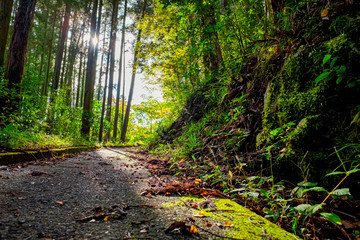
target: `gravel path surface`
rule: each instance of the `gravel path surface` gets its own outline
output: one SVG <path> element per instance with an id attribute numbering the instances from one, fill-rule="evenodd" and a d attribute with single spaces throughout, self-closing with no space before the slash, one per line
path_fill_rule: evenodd
<path id="1" fill-rule="evenodd" d="M 171 201 L 176 202 L 176 198 L 161 196 L 151 197 L 141 196 L 141 192 L 149 186 L 148 171 L 141 166 L 135 160 L 129 159 L 121 149 L 98 149 L 100 150 L 86 152 L 57 163 L 47 162 L 35 164 L 30 164 L 24 168 L 0 170 L 0 239 L 186 239 L 191 237 L 178 233 L 164 233 L 170 224 L 176 220 L 187 218 L 186 209 L 179 213 L 170 208 L 163 207 L 163 203 Z M 200 235 L 200 239 L 207 239 L 211 236 Z"/>

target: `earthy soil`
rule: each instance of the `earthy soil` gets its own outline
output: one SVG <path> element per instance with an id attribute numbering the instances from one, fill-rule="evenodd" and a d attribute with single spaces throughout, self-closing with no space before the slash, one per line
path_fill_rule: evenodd
<path id="1" fill-rule="evenodd" d="M 121 148 L 105 148 L 86 152 L 68 158 L 43 160 L 8 166 L 0 166 L 0 239 L 195 239 L 225 239 L 228 233 L 224 225 L 225 220 L 193 217 L 198 210 L 192 208 L 192 202 L 185 202 L 176 194 L 164 193 L 154 196 L 148 189 L 152 187 L 160 188 L 170 181 L 171 176 L 158 176 L 149 174 L 153 169 L 144 168 L 145 163 Z M 191 233 L 190 226 L 197 226 L 197 234 Z M 231 239 L 244 239 L 235 237 Z"/>

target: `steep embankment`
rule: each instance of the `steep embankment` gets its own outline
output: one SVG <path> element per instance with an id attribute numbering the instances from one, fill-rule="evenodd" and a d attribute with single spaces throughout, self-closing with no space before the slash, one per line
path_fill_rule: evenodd
<path id="1" fill-rule="evenodd" d="M 187 102 L 180 116 L 170 127 L 160 134 L 161 139 L 154 148 L 170 144 L 175 160 L 187 156 L 204 165 L 214 163 L 226 166 L 220 169 L 226 173 L 230 170 L 244 173 L 244 168 L 249 176 L 258 173 L 273 174 L 276 179 L 287 179 L 295 183 L 304 181 L 320 181 L 323 186 L 333 186 L 340 178 L 325 176 L 340 166 L 340 160 L 345 162 L 344 167 L 348 170 L 355 167 L 359 160 L 359 146 L 360 76 L 360 22 L 357 10 L 341 4 L 330 10 L 322 19 L 317 16 L 299 23 L 297 27 L 290 31 L 279 30 L 274 38 L 266 39 L 265 44 L 259 47 L 259 51 L 244 60 L 241 69 L 241 73 L 232 77 L 233 81 L 229 85 L 220 82 L 198 90 Z M 350 176 L 344 184 L 354 189 L 359 189 L 358 172 Z M 213 102 L 213 96 L 217 96 L 218 102 Z M 352 190 L 353 195 L 359 194 Z"/>

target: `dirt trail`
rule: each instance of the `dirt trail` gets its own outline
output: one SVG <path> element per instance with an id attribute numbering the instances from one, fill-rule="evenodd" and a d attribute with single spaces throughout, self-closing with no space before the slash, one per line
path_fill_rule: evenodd
<path id="1" fill-rule="evenodd" d="M 174 221 L 186 221 L 189 226 L 189 218 L 195 221 L 194 225 L 205 226 L 206 219 L 193 217 L 195 209 L 180 207 L 175 205 L 182 202 L 179 197 L 158 196 L 148 197 L 141 194 L 147 187 L 152 180 L 147 170 L 136 161 L 126 156 L 128 154 L 119 149 L 101 149 L 86 152 L 57 163 L 51 162 L 36 165 L 31 163 L 26 168 L 0 170 L 0 239 L 195 239 L 207 239 L 220 238 L 227 235 L 227 230 L 219 224 L 204 230 L 198 229 L 199 234 L 190 236 L 178 231 L 164 232 Z"/>

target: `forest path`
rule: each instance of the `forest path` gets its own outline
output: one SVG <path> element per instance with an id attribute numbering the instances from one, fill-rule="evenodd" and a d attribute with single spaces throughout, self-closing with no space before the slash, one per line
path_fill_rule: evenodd
<path id="1" fill-rule="evenodd" d="M 194 217 L 199 211 L 190 207 L 178 206 L 187 201 L 177 196 L 172 197 L 161 195 L 153 196 L 141 194 L 155 180 L 142 165 L 140 161 L 129 157 L 122 149 L 110 148 L 104 148 L 99 150 L 85 152 L 61 161 L 44 161 L 31 164 L 23 164 L 21 168 L 10 168 L 0 171 L 0 239 L 195 239 L 204 239 L 223 238 L 219 236 L 229 236 L 229 227 L 223 226 L 226 221 L 235 221 L 232 217 L 215 219 Z M 268 222 L 265 227 L 259 226 L 265 221 L 255 222 L 257 217 L 245 216 L 251 227 L 237 226 L 242 228 L 242 232 L 249 232 L 249 237 L 239 237 L 235 232 L 230 234 L 236 239 L 259 239 L 270 237 L 273 228 L 278 232 L 274 235 L 279 239 L 296 239 L 289 234 L 273 225 L 269 229 Z M 176 221 L 182 221 L 188 227 L 192 225 L 198 226 L 199 234 L 192 234 L 177 231 L 165 232 L 168 227 Z M 255 227 L 259 228 L 261 233 L 258 237 L 252 232 Z M 206 222 L 211 223 L 212 227 L 206 226 Z M 224 214 L 220 212 L 219 216 Z"/>

